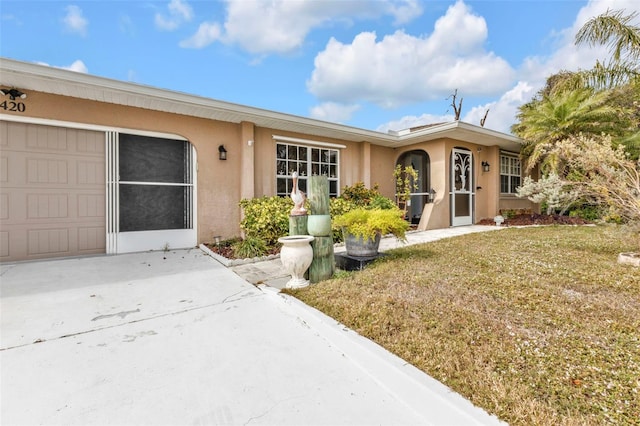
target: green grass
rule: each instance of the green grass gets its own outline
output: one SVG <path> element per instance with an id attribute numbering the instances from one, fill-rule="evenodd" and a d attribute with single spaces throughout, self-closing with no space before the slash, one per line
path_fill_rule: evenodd
<path id="1" fill-rule="evenodd" d="M 640 424 L 640 268 L 617 264 L 617 253 L 637 250 L 637 242 L 616 227 L 572 227 L 568 226 L 512 229 L 463 236 L 396 250 L 361 272 L 348 274 L 290 293 L 371 339 L 471 400 L 475 404 L 513 425 L 531 425 Z"/>

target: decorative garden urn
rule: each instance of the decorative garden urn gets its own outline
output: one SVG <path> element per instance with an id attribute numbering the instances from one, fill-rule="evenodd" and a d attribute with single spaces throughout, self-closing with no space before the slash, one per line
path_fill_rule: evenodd
<path id="1" fill-rule="evenodd" d="M 278 241 L 283 244 L 280 254 L 281 262 L 284 268 L 292 277 L 285 285 L 286 288 L 301 288 L 309 285 L 309 280 L 304 279 L 304 274 L 311 264 L 313 260 L 313 249 L 309 243 L 314 240 L 314 237 L 309 235 L 293 235 L 279 238 Z"/>

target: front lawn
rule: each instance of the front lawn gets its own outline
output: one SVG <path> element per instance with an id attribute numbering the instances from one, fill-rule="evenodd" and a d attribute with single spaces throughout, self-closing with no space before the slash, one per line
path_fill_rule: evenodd
<path id="1" fill-rule="evenodd" d="M 290 293 L 381 345 L 466 397 L 474 403 L 513 425 L 531 425 L 640 424 L 640 268 L 617 264 L 618 252 L 637 251 L 637 243 L 616 227 L 601 226 L 572 227 L 553 226 L 549 227 L 511 229 L 463 236 L 396 250 L 361 272 L 353 273 Z"/>

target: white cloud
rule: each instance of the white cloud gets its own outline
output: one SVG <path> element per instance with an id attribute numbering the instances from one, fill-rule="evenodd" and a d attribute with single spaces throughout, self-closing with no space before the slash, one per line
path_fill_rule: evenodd
<path id="1" fill-rule="evenodd" d="M 447 13 L 436 22 L 433 33 L 427 36 L 416 37 L 399 30 L 378 40 L 375 33 L 365 32 L 358 34 L 349 45 L 331 38 L 324 50 L 315 57 L 315 68 L 307 84 L 309 91 L 319 98 L 328 101 L 350 103 L 365 100 L 386 108 L 447 96 L 456 89 L 468 96 L 497 94 L 509 88 L 512 84 L 515 72 L 504 59 L 484 50 L 483 45 L 487 37 L 486 23 L 483 18 L 472 14 L 470 9 L 461 0 L 448 9 Z"/>
<path id="2" fill-rule="evenodd" d="M 72 63 L 72 64 L 68 66 L 64 66 L 60 67 L 60 68 L 81 73 L 88 73 L 88 69 L 82 60 L 77 60 Z"/>
<path id="3" fill-rule="evenodd" d="M 312 108 L 309 115 L 313 118 L 326 121 L 341 123 L 349 120 L 354 112 L 355 112 L 361 107 L 358 105 L 347 105 L 330 102 L 326 102 Z"/>
<path id="4" fill-rule="evenodd" d="M 75 60 L 71 65 L 65 66 L 52 66 L 55 68 L 63 69 L 81 73 L 88 73 L 88 69 L 82 60 Z M 43 62 L 36 62 L 37 64 L 45 66 L 51 67 L 51 65 L 47 63 Z"/>
<path id="5" fill-rule="evenodd" d="M 216 41 L 239 46 L 246 51 L 257 55 L 280 54 L 288 54 L 297 50 L 303 46 L 307 36 L 313 29 L 338 22 L 349 24 L 354 19 L 372 19 L 387 15 L 393 16 L 396 23 L 405 23 L 419 16 L 422 10 L 417 0 L 381 0 L 373 2 L 367 0 L 331 1 L 302 1 L 280 0 L 263 1 L 239 0 L 226 0 L 227 6 L 226 21 L 222 23 L 213 21 L 203 23 L 198 31 L 202 31 L 203 25 L 207 28 L 219 27 L 224 30 L 217 36 L 209 39 L 208 43 L 198 46 L 203 47 Z M 194 47 L 190 41 L 198 34 L 180 44 L 186 47 Z"/>
<path id="6" fill-rule="evenodd" d="M 118 20 L 118 24 L 120 32 L 124 34 L 130 35 L 134 35 L 135 33 L 135 26 L 130 16 L 128 15 L 121 15 Z"/>
<path id="7" fill-rule="evenodd" d="M 87 32 L 88 20 L 84 17 L 81 9 L 77 6 L 73 5 L 70 5 L 65 8 L 67 13 L 63 19 L 63 22 L 66 30 L 70 32 L 85 36 Z"/>
<path id="8" fill-rule="evenodd" d="M 489 110 L 484 127 L 506 133 L 510 133 L 510 127 L 515 121 L 515 117 L 518 111 L 518 107 L 527 102 L 535 95 L 536 89 L 526 82 L 520 81 L 513 88 L 502 95 L 498 101 L 492 102 L 486 104 L 473 107 L 461 120 L 472 124 L 479 125 L 487 110 Z"/>
<path id="9" fill-rule="evenodd" d="M 376 131 L 387 133 L 390 130 L 397 131 L 434 123 L 450 122 L 454 120 L 454 115 L 443 115 L 423 114 L 419 116 L 405 116 L 397 120 L 394 120 L 376 127 Z"/>
<path id="10" fill-rule="evenodd" d="M 463 109 L 463 121 L 479 125 L 487 109 L 490 109 L 484 127 L 510 134 L 510 126 L 515 123 L 518 107 L 531 100 L 540 89 L 544 87 L 547 77 L 563 70 L 591 69 L 597 59 L 601 60 L 609 58 L 606 47 L 575 46 L 574 37 L 578 30 L 591 18 L 605 12 L 609 9 L 614 10 L 624 9 L 626 13 L 636 12 L 640 13 L 640 3 L 636 0 L 591 0 L 578 13 L 572 25 L 554 34 L 549 34 L 553 41 L 555 48 L 553 53 L 547 56 L 529 56 L 519 66 L 515 74 L 518 81 L 515 85 L 511 85 L 496 101 L 474 106 L 465 114 Z M 474 50 L 473 37 L 451 40 L 444 36 L 459 26 L 451 24 L 465 22 L 477 31 L 475 37 L 482 37 L 482 28 L 477 23 L 473 26 L 473 19 L 460 12 L 462 7 L 459 1 L 455 7 L 461 8 L 453 13 L 457 19 L 441 18 L 436 25 L 436 29 L 430 39 L 447 49 L 455 42 L 461 50 L 468 52 Z M 409 116 L 379 126 L 378 130 L 385 131 L 389 129 L 404 129 L 423 124 L 429 124 L 443 121 L 448 116 L 431 116 L 426 114 L 419 117 Z M 430 77 L 433 85 L 437 79 L 442 85 L 452 80 L 446 75 L 435 70 L 436 77 Z M 456 65 L 462 70 L 466 66 L 463 62 Z M 468 91 L 460 90 L 464 95 L 469 95 Z M 452 115 L 447 121 L 453 120 Z M 487 56 L 484 60 L 491 60 Z"/>
<path id="11" fill-rule="evenodd" d="M 155 24 L 158 29 L 168 31 L 172 31 L 178 28 L 182 23 L 190 21 L 193 17 L 193 11 L 190 5 L 186 1 L 180 0 L 171 0 L 167 7 L 169 12 L 168 18 L 158 12 L 155 16 Z"/>
<path id="12" fill-rule="evenodd" d="M 193 48 L 197 49 L 205 47 L 217 40 L 221 38 L 221 31 L 220 26 L 216 23 L 205 23 L 200 24 L 197 32 L 193 36 L 188 39 L 184 40 L 179 43 L 179 46 L 185 48 Z"/>
<path id="13" fill-rule="evenodd" d="M 1 14 L 0 16 L 0 20 L 6 22 L 10 22 L 16 25 L 20 26 L 22 25 L 22 21 L 15 15 L 11 14 Z"/>
<path id="14" fill-rule="evenodd" d="M 548 77 L 563 70 L 577 71 L 581 69 L 591 69 L 598 59 L 602 61 L 609 57 L 606 47 L 575 46 L 574 42 L 575 34 L 589 19 L 610 10 L 624 9 L 627 14 L 635 11 L 640 13 L 640 3 L 635 0 L 592 0 L 579 11 L 572 25 L 553 35 L 555 39 L 556 49 L 552 54 L 546 57 L 535 56 L 525 58 L 518 71 L 519 83 L 496 101 L 485 105 L 475 107 L 464 117 L 464 121 L 477 124 L 487 108 L 491 109 L 484 127 L 508 133 L 512 124 L 516 121 L 515 117 L 519 106 L 530 101 L 545 84 Z"/>
<path id="15" fill-rule="evenodd" d="M 421 4 L 416 0 L 404 0 L 406 1 L 393 2 L 389 2 L 387 6 L 389 13 L 390 14 L 395 17 L 394 25 L 401 25 L 409 22 L 418 17 L 422 14 L 423 10 Z"/>

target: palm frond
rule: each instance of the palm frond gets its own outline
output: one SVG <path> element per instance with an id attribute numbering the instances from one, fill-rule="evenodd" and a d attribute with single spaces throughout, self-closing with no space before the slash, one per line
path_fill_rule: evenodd
<path id="1" fill-rule="evenodd" d="M 598 60 L 592 69 L 579 71 L 574 78 L 581 80 L 576 86 L 591 87 L 597 90 L 605 90 L 622 86 L 630 82 L 631 80 L 640 76 L 640 69 L 637 63 L 629 61 L 620 62 L 602 63 Z"/>
<path id="2" fill-rule="evenodd" d="M 638 12 L 633 12 L 627 15 L 624 14 L 624 10 L 608 10 L 605 13 L 592 18 L 586 23 L 581 28 L 575 36 L 575 45 L 586 44 L 591 46 L 600 45 L 608 45 L 611 54 L 614 61 L 637 61 L 640 57 L 640 27 L 633 24 L 633 22 L 638 16 Z"/>

